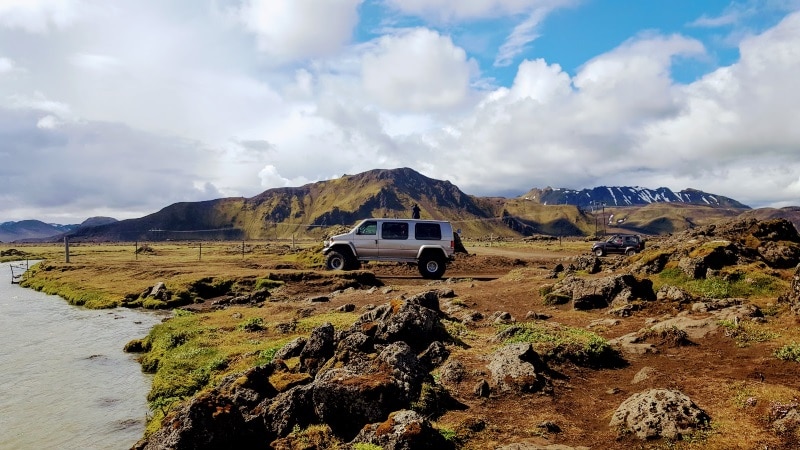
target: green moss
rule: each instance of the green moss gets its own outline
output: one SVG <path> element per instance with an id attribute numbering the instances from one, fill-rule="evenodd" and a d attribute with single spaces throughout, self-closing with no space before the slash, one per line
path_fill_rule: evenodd
<path id="1" fill-rule="evenodd" d="M 254 288 L 256 290 L 266 289 L 269 290 L 284 285 L 284 282 L 279 280 L 274 280 L 267 278 L 258 278 L 255 283 Z"/>
<path id="2" fill-rule="evenodd" d="M 756 267 L 743 273 L 732 274 L 728 276 L 703 279 L 694 279 L 686 275 L 678 267 L 671 267 L 660 272 L 656 278 L 654 285 L 656 289 L 663 285 L 667 284 L 679 287 L 694 295 L 712 298 L 725 298 L 738 297 L 742 298 L 759 297 L 775 297 L 786 289 L 787 283 L 779 278 L 759 271 Z"/>
<path id="3" fill-rule="evenodd" d="M 593 367 L 611 367 L 619 365 L 622 361 L 618 352 L 609 345 L 608 341 L 594 333 L 583 329 L 564 326 L 554 326 L 549 324 L 528 322 L 514 325 L 516 331 L 507 338 L 504 343 L 526 342 L 533 344 L 534 349 L 543 357 L 547 359 L 562 362 L 568 361 L 579 365 Z M 503 329 L 507 329 L 512 326 L 504 326 Z"/>
<path id="4" fill-rule="evenodd" d="M 353 450 L 383 450 L 383 448 L 377 445 L 369 443 L 355 443 L 357 444 L 353 444 Z"/>

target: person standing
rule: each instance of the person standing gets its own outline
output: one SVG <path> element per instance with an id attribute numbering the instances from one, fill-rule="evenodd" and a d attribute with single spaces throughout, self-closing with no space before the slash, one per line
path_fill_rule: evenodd
<path id="1" fill-rule="evenodd" d="M 415 203 L 412 208 L 412 218 L 415 219 L 419 219 L 420 217 L 420 210 L 419 206 Z"/>

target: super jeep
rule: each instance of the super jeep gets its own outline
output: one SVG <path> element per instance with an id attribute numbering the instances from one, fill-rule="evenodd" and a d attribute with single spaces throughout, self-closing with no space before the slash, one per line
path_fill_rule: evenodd
<path id="1" fill-rule="evenodd" d="M 429 279 L 440 279 L 446 270 L 446 264 L 453 259 L 455 248 L 455 238 L 452 225 L 446 221 L 407 219 L 374 218 L 363 220 L 347 233 L 333 236 L 325 241 L 322 252 L 326 257 L 326 268 L 330 270 L 351 270 L 360 267 L 360 262 L 373 261 L 403 262 L 416 264 L 422 277 Z"/>

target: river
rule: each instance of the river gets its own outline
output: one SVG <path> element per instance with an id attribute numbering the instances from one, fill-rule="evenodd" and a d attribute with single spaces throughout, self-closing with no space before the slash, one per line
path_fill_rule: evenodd
<path id="1" fill-rule="evenodd" d="M 0 449 L 128 449 L 143 435 L 147 411 L 146 398 L 152 378 L 142 373 L 134 355 L 124 353 L 122 349 L 127 341 L 145 336 L 166 315 L 126 309 L 92 310 L 72 306 L 62 299 L 12 284 L 9 263 L 0 263 Z"/>

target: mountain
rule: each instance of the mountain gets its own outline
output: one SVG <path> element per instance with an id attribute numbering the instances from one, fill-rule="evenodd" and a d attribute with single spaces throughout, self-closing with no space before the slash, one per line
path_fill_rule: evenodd
<path id="1" fill-rule="evenodd" d="M 237 197 L 172 204 L 155 213 L 139 218 L 79 228 L 69 233 L 70 239 L 104 241 L 221 239 L 232 240 L 285 239 L 295 237 L 322 239 L 332 226 L 351 226 L 360 219 L 370 217 L 410 217 L 413 204 L 419 204 L 422 219 L 443 219 L 451 221 L 464 238 L 517 238 L 539 234 L 584 236 L 620 230 L 649 234 L 671 233 L 741 213 L 749 208 L 733 200 L 692 190 L 682 191 L 676 194 L 664 189 L 653 191 L 637 188 L 597 188 L 595 198 L 603 199 L 602 192 L 616 195 L 618 204 L 638 206 L 611 206 L 590 210 L 578 201 L 571 205 L 567 200 L 549 202 L 553 192 L 585 192 L 547 189 L 530 191 L 526 196 L 510 199 L 502 197 L 477 197 L 466 194 L 450 182 L 429 178 L 409 168 L 379 169 L 296 187 L 270 189 L 250 198 Z M 670 199 L 659 203 L 652 199 Z M 650 198 L 652 202 L 644 202 L 641 198 Z M 573 199 L 581 194 L 570 194 Z"/>
<path id="2" fill-rule="evenodd" d="M 97 226 L 104 225 L 117 222 L 118 220 L 114 218 L 102 216 L 94 216 L 96 217 L 91 217 L 87 219 L 79 225 L 77 227 L 73 227 L 66 231 L 70 231 L 73 229 L 80 227 L 92 227 Z"/>
<path id="3" fill-rule="evenodd" d="M 0 242 L 10 242 L 23 239 L 30 239 L 45 238 L 58 235 L 66 231 L 70 231 L 64 226 L 57 226 L 45 223 L 38 220 L 24 220 L 15 222 L 13 221 L 0 223 Z"/>
<path id="4" fill-rule="evenodd" d="M 654 190 L 640 187 L 608 187 L 603 186 L 590 189 L 576 190 L 547 188 L 541 189 L 533 189 L 522 196 L 527 200 L 549 205 L 562 204 L 570 204 L 585 208 L 589 208 L 605 206 L 639 206 L 656 203 L 677 203 L 707 206 L 749 209 L 749 207 L 735 200 L 693 189 L 682 190 L 676 193 L 668 188 L 662 187 Z"/>
<path id="5" fill-rule="evenodd" d="M 14 222 L 15 221 L 0 223 L 0 242 L 31 241 L 57 237 L 73 232 L 83 227 L 90 227 L 117 222 L 114 218 L 97 216 L 87 219 L 80 224 L 50 224 L 37 220 L 26 220 Z"/>

